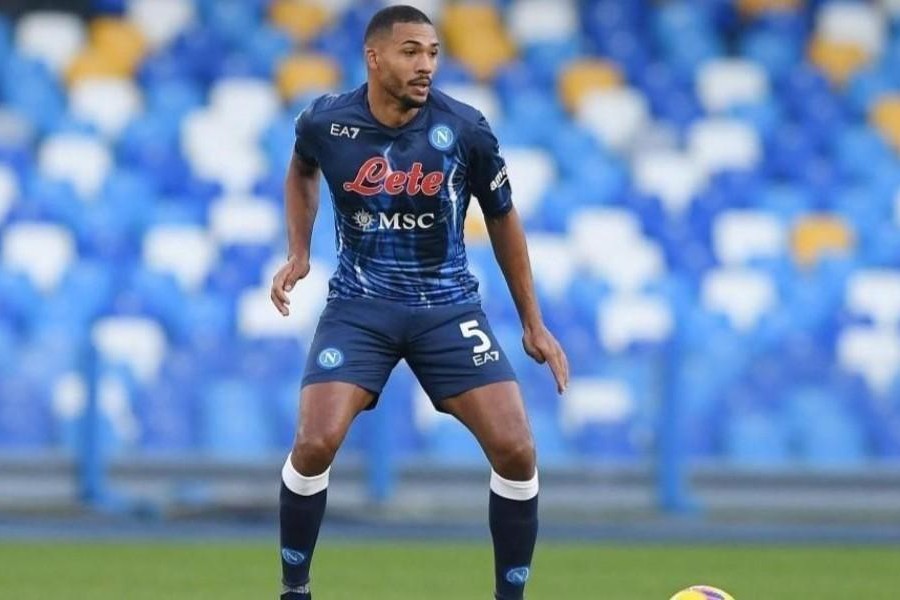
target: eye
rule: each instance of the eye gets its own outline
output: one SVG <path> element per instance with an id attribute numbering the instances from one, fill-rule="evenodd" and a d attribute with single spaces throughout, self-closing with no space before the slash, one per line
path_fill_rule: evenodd
<path id="1" fill-rule="evenodd" d="M 414 56 L 415 54 L 415 50 L 411 49 L 405 49 L 403 52 L 404 55 L 409 56 Z"/>

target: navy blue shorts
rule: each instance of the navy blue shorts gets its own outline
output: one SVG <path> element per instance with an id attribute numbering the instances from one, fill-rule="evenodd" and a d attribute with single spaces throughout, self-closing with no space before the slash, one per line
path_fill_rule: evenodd
<path id="1" fill-rule="evenodd" d="M 351 382 L 374 393 L 378 397 L 392 370 L 400 359 L 405 359 L 435 406 L 442 400 L 490 383 L 515 380 L 515 373 L 491 330 L 486 317 L 478 303 L 418 308 L 380 299 L 330 299 L 320 318 L 309 353 L 302 385 L 331 381 Z"/>

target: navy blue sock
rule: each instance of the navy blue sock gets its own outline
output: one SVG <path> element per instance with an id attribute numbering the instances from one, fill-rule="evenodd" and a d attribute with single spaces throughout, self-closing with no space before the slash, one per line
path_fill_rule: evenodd
<path id="1" fill-rule="evenodd" d="M 280 493 L 280 531 L 283 592 L 281 600 L 310 600 L 309 581 L 310 566 L 326 505 L 327 487 L 310 495 L 302 495 L 294 492 L 282 481 Z"/>
<path id="2" fill-rule="evenodd" d="M 502 497 L 492 490 L 490 494 L 489 509 L 489 522 L 493 540 L 495 564 L 495 599 L 500 600 L 521 600 L 524 596 L 525 584 L 530 574 L 531 563 L 538 530 L 538 500 L 537 495 L 527 500 L 514 500 Z"/>

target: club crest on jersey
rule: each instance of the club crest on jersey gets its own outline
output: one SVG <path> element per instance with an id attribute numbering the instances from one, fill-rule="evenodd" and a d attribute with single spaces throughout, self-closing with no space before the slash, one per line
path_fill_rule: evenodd
<path id="1" fill-rule="evenodd" d="M 383 192 L 389 195 L 398 195 L 404 192 L 409 195 L 415 195 L 421 193 L 428 196 L 435 196 L 439 191 L 445 175 L 440 171 L 424 173 L 422 162 L 414 162 L 409 171 L 391 171 L 387 160 L 379 155 L 368 159 L 360 167 L 354 180 L 343 184 L 343 190 L 350 192 L 354 192 L 364 196 L 373 196 Z"/>
<path id="2" fill-rule="evenodd" d="M 447 125 L 439 124 L 431 128 L 429 135 L 429 142 L 434 148 L 440 151 L 445 151 L 452 147 L 455 141 L 455 136 L 452 130 Z"/>

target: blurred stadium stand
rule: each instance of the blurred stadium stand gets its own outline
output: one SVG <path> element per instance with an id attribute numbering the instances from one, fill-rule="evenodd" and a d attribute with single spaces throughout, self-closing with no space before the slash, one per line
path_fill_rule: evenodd
<path id="1" fill-rule="evenodd" d="M 897 511 L 900 476 L 900 2 L 769 0 L 480 0 L 417 0 L 438 26 L 446 49 L 436 83 L 486 113 L 504 148 L 518 209 L 526 223 L 538 291 L 548 324 L 568 350 L 574 376 L 570 393 L 557 398 L 548 371 L 523 355 L 516 316 L 474 204 L 466 226 L 471 268 L 481 278 L 485 307 L 522 381 L 547 479 L 558 478 L 561 507 L 581 482 L 585 510 L 613 504 L 653 508 L 653 464 L 681 455 L 701 496 L 732 506 L 824 501 L 831 509 L 856 505 Z M 78 498 L 78 483 L 60 484 L 61 465 L 84 462 L 86 442 L 112 465 L 106 475 L 133 489 L 190 503 L 209 498 L 274 498 L 276 465 L 291 444 L 300 372 L 334 261 L 331 208 L 323 201 L 314 236 L 312 272 L 295 293 L 292 316 L 283 320 L 268 303 L 267 283 L 284 254 L 281 184 L 293 141 L 293 117 L 318 93 L 357 86 L 365 77 L 360 46 L 364 25 L 381 2 L 317 0 L 96 0 L 89 2 L 4 2 L 0 28 L 0 484 L 2 505 L 33 501 L 43 490 Z M 408 508 L 448 499 L 445 487 L 417 496 L 404 487 L 440 465 L 434 485 L 470 468 L 483 492 L 483 458 L 466 431 L 433 412 L 409 373 L 401 367 L 374 415 L 363 415 L 341 455 L 356 486 L 344 487 L 348 507 L 368 496 L 406 498 Z M 246 476 L 243 481 L 197 489 L 188 480 L 201 474 Z M 44 488 L 13 485 L 35 469 L 48 473 Z M 763 499 L 747 491 L 765 484 L 779 491 Z M 89 428 L 83 422 L 94 403 L 99 417 Z"/>

